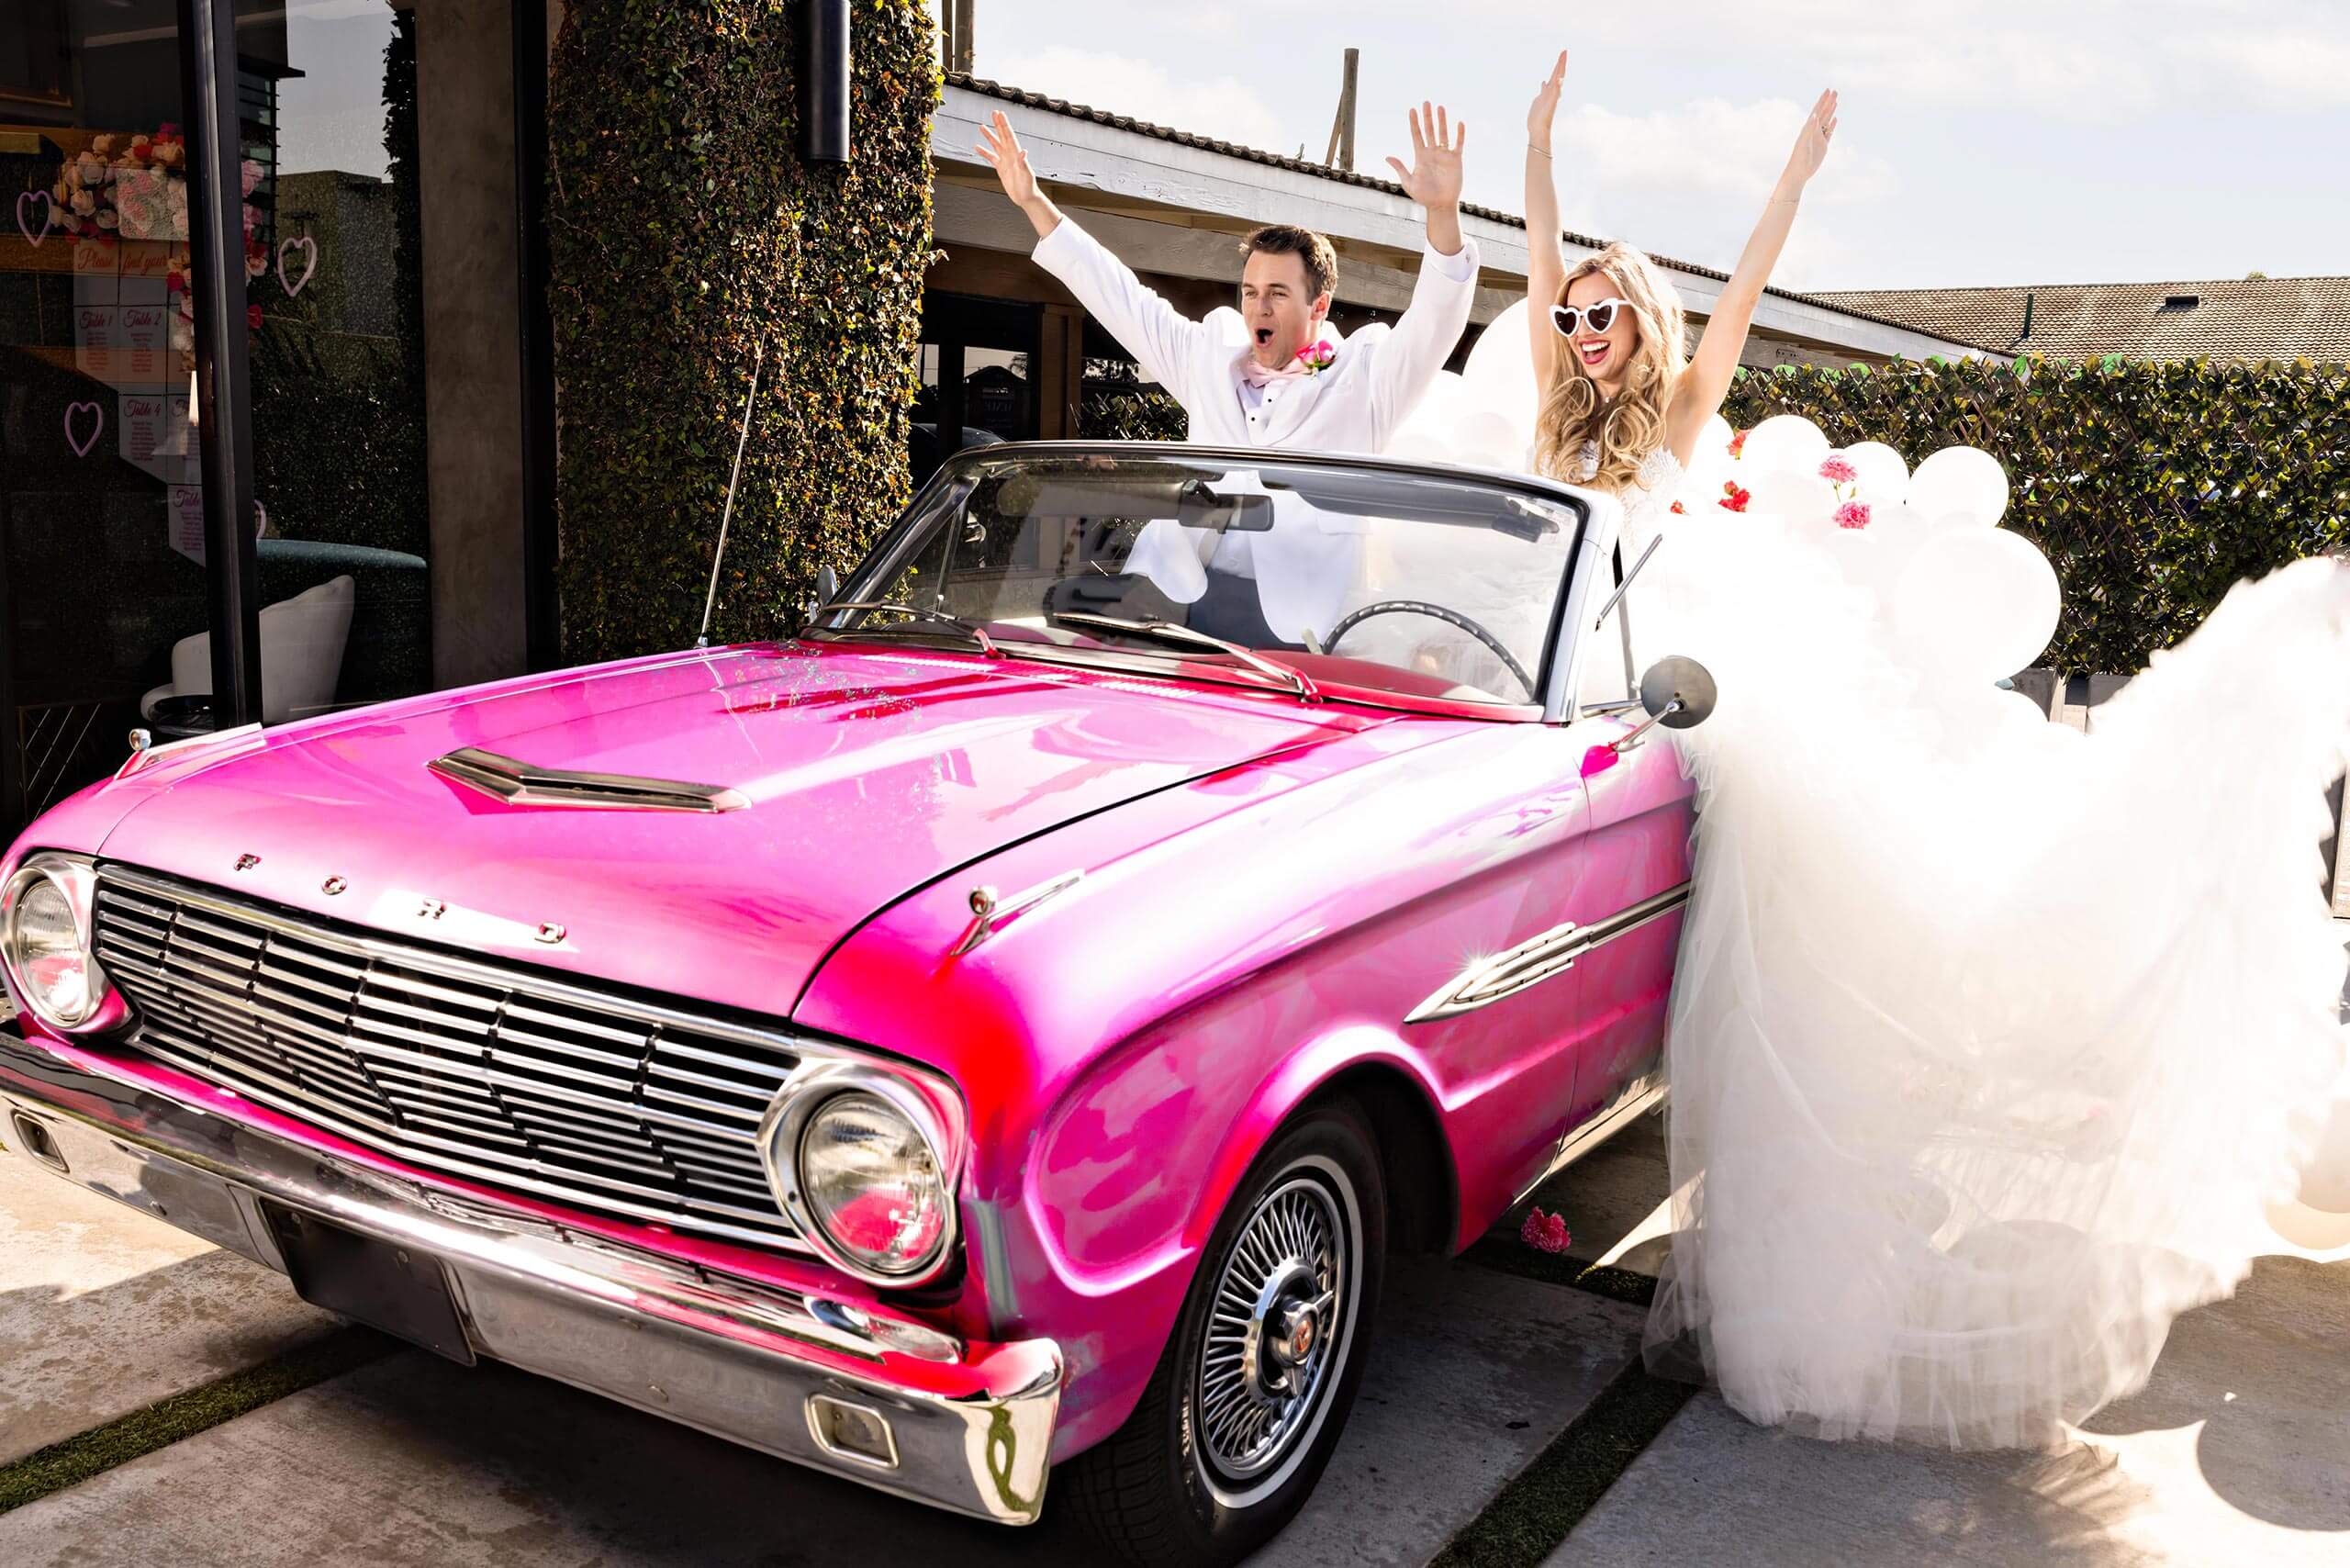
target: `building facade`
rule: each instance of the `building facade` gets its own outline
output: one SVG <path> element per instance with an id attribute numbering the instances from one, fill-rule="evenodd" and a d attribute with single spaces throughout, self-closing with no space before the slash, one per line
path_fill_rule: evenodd
<path id="1" fill-rule="evenodd" d="M 552 666 L 559 656 L 554 489 L 556 388 L 546 302 L 543 198 L 548 58 L 562 0 L 7 0 L 0 15 L 0 816 L 11 829 L 120 762 L 134 725 L 165 741 L 252 713 L 266 723 Z M 1032 237 L 970 150 L 984 115 L 1008 108 L 1058 200 L 1186 311 L 1203 312 L 1234 298 L 1238 234 L 1277 218 L 1326 231 L 1341 252 L 1340 327 L 1392 316 L 1408 298 L 1422 223 L 1396 186 L 997 86 L 952 74 L 933 131 L 938 260 L 926 281 L 915 469 L 968 441 L 1113 433 L 1151 392 L 1126 357 L 1028 257 Z M 1969 344 L 1819 300 L 1774 291 L 1763 303 L 1750 356 L 1755 364 L 1968 353 Z M 1508 214 L 1472 208 L 1464 218 L 1485 260 L 1472 319 L 1482 327 L 1524 291 L 1525 229 Z M 1701 319 L 1721 275 L 1671 263 L 1673 281 Z M 191 50 L 191 27 L 226 46 Z M 200 364 L 197 318 L 215 321 Z"/>

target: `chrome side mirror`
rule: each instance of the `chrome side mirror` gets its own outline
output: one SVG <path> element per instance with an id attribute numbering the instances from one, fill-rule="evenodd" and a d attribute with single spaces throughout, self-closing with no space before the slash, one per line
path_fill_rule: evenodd
<path id="1" fill-rule="evenodd" d="M 833 601 L 838 593 L 838 578 L 833 567 L 828 563 L 820 566 L 813 583 L 811 596 L 800 605 L 804 623 L 812 622 L 823 606 Z"/>
<path id="2" fill-rule="evenodd" d="M 1703 665 L 1686 656 L 1670 655 L 1656 662 L 1643 674 L 1639 685 L 1639 699 L 1651 722 L 1671 729 L 1687 729 L 1701 723 L 1715 710 L 1718 695 L 1713 678 Z"/>
<path id="3" fill-rule="evenodd" d="M 1623 753 L 1639 744 L 1649 729 L 1660 725 L 1672 729 L 1688 729 L 1703 722 L 1716 709 L 1718 692 L 1710 673 L 1695 659 L 1675 655 L 1658 660 L 1641 676 L 1639 699 L 1649 716 L 1644 722 L 1614 741 L 1591 747 L 1583 756 L 1580 774 L 1586 778 L 1612 767 Z"/>

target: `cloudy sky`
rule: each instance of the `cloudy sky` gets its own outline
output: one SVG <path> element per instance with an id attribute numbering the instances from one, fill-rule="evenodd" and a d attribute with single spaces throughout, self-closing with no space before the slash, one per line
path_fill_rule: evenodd
<path id="1" fill-rule="evenodd" d="M 976 0 L 975 66 L 981 76 L 1248 144 L 1318 159 L 1326 148 L 1345 46 L 1362 50 L 1358 165 L 1373 173 L 1406 147 L 1405 106 L 1435 97 L 1468 122 L 1468 199 L 1519 212 L 1525 108 L 1557 48 L 1572 54 L 1556 136 L 1562 212 L 1568 227 L 1721 267 L 1734 260 L 1808 104 L 1823 85 L 1842 92 L 1841 127 L 1776 280 L 1798 288 L 1926 286 L 2350 273 L 2350 0 L 1701 0 L 1583 6 L 1565 0 Z"/>

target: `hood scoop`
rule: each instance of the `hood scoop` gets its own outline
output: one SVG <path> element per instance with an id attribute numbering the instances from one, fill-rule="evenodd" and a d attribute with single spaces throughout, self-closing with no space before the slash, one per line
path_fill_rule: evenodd
<path id="1" fill-rule="evenodd" d="M 652 778 L 549 768 L 476 747 L 464 747 L 431 760 L 428 769 L 453 782 L 509 804 L 524 806 L 713 813 L 743 809 L 751 802 L 741 791 L 720 786 Z"/>

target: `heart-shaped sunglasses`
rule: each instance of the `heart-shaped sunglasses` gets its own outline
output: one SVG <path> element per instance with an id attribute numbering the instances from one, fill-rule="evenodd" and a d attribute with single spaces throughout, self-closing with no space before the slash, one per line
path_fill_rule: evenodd
<path id="1" fill-rule="evenodd" d="M 1550 316 L 1555 328 L 1561 335 L 1572 336 L 1576 332 L 1579 321 L 1594 333 L 1605 333 L 1613 326 L 1618 309 L 1630 309 L 1629 302 L 1620 297 L 1612 297 L 1583 307 L 1554 304 L 1550 308 Z"/>

